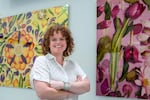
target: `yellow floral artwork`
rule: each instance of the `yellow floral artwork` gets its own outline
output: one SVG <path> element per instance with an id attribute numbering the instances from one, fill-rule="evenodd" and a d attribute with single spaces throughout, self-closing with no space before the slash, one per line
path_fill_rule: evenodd
<path id="1" fill-rule="evenodd" d="M 45 9 L 38 10 L 20 14 L 3 18 L 0 18 L 0 86 L 8 87 L 23 88 L 31 88 L 30 83 L 29 77 L 32 66 L 36 57 L 42 54 L 41 43 L 42 45 L 42 39 L 44 34 L 48 27 L 49 27 L 55 24 L 59 24 L 63 25 L 68 26 L 68 5 L 64 5 L 66 6 L 58 6 Z"/>

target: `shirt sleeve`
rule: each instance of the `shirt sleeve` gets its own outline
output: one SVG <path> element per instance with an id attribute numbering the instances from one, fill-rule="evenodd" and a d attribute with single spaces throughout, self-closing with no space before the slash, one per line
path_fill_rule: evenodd
<path id="1" fill-rule="evenodd" d="M 78 63 L 74 62 L 75 66 L 76 74 L 81 76 L 83 78 L 81 79 L 85 79 L 87 75 L 86 74 L 83 70 Z"/>
<path id="2" fill-rule="evenodd" d="M 30 79 L 31 87 L 34 88 L 33 81 L 34 80 L 42 81 L 45 82 L 49 83 L 50 78 L 49 71 L 46 60 L 47 59 L 43 56 L 39 56 L 41 57 L 37 57 L 35 61 L 31 70 L 30 77 Z"/>

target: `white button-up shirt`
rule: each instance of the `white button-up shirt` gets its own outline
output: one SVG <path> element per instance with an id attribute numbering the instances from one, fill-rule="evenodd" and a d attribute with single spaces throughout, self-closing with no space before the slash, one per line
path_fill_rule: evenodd
<path id="1" fill-rule="evenodd" d="M 45 82 L 50 83 L 51 80 L 61 81 L 68 82 L 75 81 L 77 77 L 77 75 L 80 75 L 82 78 L 83 80 L 86 76 L 86 74 L 85 73 L 78 64 L 74 61 L 70 59 L 65 59 L 63 65 L 63 66 L 59 64 L 56 60 L 56 59 L 53 55 L 49 54 L 46 54 L 48 55 L 42 56 L 37 57 L 33 65 L 33 67 L 30 74 L 30 79 L 31 87 L 34 88 L 33 81 L 34 80 L 44 81 Z M 78 96 L 77 95 L 71 98 L 65 99 L 60 99 L 63 100 L 78 100 Z"/>

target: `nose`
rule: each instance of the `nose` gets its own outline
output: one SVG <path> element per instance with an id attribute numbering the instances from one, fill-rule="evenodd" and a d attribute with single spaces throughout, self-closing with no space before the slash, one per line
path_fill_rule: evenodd
<path id="1" fill-rule="evenodd" d="M 61 43 L 61 40 L 59 39 L 58 38 L 56 42 L 57 44 Z"/>

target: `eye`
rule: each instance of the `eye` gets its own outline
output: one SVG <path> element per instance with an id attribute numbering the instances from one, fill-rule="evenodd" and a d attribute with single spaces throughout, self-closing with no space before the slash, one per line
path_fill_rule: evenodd
<path id="1" fill-rule="evenodd" d="M 53 39 L 49 39 L 54 42 L 54 41 L 58 41 L 57 40 L 56 38 L 51 38 Z"/>
<path id="2" fill-rule="evenodd" d="M 64 38 L 60 38 L 61 41 L 64 41 L 66 39 Z"/>

